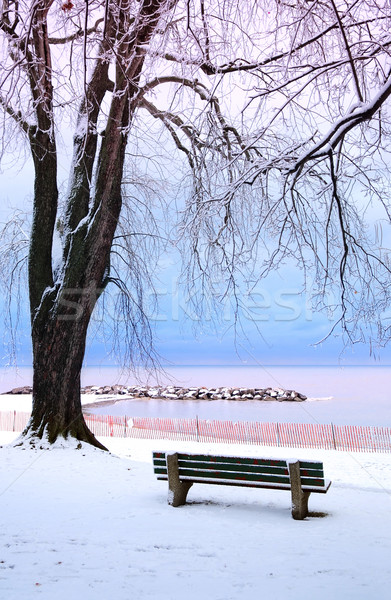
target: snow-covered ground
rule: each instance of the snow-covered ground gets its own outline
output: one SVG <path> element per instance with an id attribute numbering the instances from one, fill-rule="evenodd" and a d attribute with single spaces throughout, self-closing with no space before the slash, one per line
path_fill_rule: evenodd
<path id="1" fill-rule="evenodd" d="M 62 600 L 131 599 L 140 600 L 251 600 L 258 598 L 277 600 L 301 599 L 388 600 L 391 585 L 391 455 L 257 447 L 109 438 L 100 438 L 112 454 L 84 446 L 80 450 L 71 445 L 62 448 L 26 450 L 9 446 L 16 434 L 0 432 L 0 554 L 0 597 L 9 600 L 51 599 Z M 327 495 L 313 494 L 309 500 L 310 515 L 305 521 L 294 521 L 290 514 L 290 493 L 282 491 L 248 489 L 220 486 L 194 485 L 189 493 L 187 505 L 175 509 L 167 504 L 167 483 L 157 480 L 153 473 L 151 451 L 170 448 L 259 456 L 318 458 L 324 460 L 326 477 L 334 481 Z M 0 401 L 0 410 L 7 410 L 6 404 Z"/>

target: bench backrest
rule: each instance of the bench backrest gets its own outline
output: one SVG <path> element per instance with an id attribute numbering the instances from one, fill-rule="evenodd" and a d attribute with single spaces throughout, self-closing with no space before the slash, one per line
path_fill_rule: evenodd
<path id="1" fill-rule="evenodd" d="M 201 454 L 194 454 L 178 453 L 179 479 L 207 483 L 217 483 L 235 485 L 248 485 L 252 487 L 269 487 L 290 488 L 290 482 L 288 460 L 224 456 L 216 456 Z M 321 488 L 325 486 L 323 463 L 316 461 L 300 461 L 300 475 L 302 488 Z M 154 471 L 158 479 L 168 480 L 166 456 L 165 452 L 153 452 L 153 459 Z"/>

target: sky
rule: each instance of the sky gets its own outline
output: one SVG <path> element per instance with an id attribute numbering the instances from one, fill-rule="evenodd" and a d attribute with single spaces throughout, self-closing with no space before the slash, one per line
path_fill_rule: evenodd
<path id="1" fill-rule="evenodd" d="M 287 266 L 255 286 L 252 296 L 246 295 L 245 290 L 241 291 L 240 300 L 244 308 L 240 326 L 235 329 L 234 311 L 227 298 L 221 306 L 220 321 L 217 326 L 214 317 L 206 312 L 202 321 L 197 320 L 183 288 L 178 287 L 180 264 L 178 256 L 166 255 L 160 260 L 162 267 L 155 290 L 146 290 L 147 305 L 151 305 L 156 293 L 159 305 L 157 310 L 151 309 L 149 315 L 150 324 L 154 332 L 155 344 L 163 364 L 172 365 L 241 365 L 261 364 L 308 365 L 337 364 L 391 364 L 390 348 L 381 349 L 371 348 L 366 344 L 358 344 L 346 348 L 340 336 L 333 334 L 327 337 L 334 323 L 333 314 L 319 313 L 313 308 L 310 296 L 302 293 L 302 273 L 296 268 Z M 9 168 L 0 173 L 0 221 L 4 222 L 16 209 L 31 212 L 32 170 L 28 162 L 24 168 Z M 87 346 L 86 365 L 114 365 L 119 360 L 110 354 L 109 332 L 101 331 L 90 337 Z M 22 316 L 17 349 L 17 363 L 26 366 L 31 365 L 27 295 L 23 294 Z M 1 366 L 8 365 L 7 345 L 10 339 L 9 332 L 3 328 L 3 348 Z"/>
<path id="2" fill-rule="evenodd" d="M 311 298 L 302 291 L 302 275 L 298 269 L 289 266 L 256 285 L 251 297 L 247 296 L 245 290 L 240 291 L 240 301 L 244 307 L 240 326 L 235 328 L 234 310 L 227 299 L 221 306 L 219 324 L 207 313 L 200 322 L 195 317 L 185 292 L 177 283 L 180 268 L 177 256 L 163 256 L 161 262 L 163 268 L 156 288 L 159 304 L 158 311 L 151 310 L 149 317 L 155 336 L 156 348 L 164 364 L 183 365 L 215 364 L 219 365 L 236 364 L 391 364 L 390 348 L 380 349 L 372 348 L 367 344 L 357 344 L 346 349 L 340 336 L 335 332 L 328 336 L 333 327 L 335 315 L 317 312 L 311 304 Z M 20 148 L 22 160 L 23 147 L 15 140 L 12 150 L 0 173 L 0 222 L 7 220 L 14 209 L 31 212 L 32 175 L 31 160 L 22 168 L 23 161 L 15 157 L 14 150 Z M 112 364 L 116 359 L 110 356 L 109 331 L 104 329 L 89 338 L 85 364 L 92 365 Z M 19 364 L 31 365 L 31 349 L 29 339 L 29 324 L 27 296 L 24 292 L 22 296 L 21 316 L 17 357 Z M 64 152 L 59 161 L 59 178 L 61 186 L 66 186 L 66 179 L 71 158 Z M 3 347 L 0 364 L 8 364 L 7 347 L 10 337 L 9 332 L 3 329 Z M 72 129 L 63 127 L 61 143 L 71 148 Z M 237 86 L 236 90 L 237 98 L 229 96 L 231 102 L 240 104 L 244 88 Z M 159 172 L 165 169 L 157 160 L 151 162 Z M 146 289 L 146 295 L 153 299 L 153 292 Z M 0 298 L 0 309 L 5 300 Z M 121 316 L 113 314 L 118 321 Z"/>

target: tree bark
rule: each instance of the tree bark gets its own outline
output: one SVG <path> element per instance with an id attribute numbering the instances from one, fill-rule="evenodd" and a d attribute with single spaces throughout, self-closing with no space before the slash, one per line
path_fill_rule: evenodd
<path id="1" fill-rule="evenodd" d="M 102 449 L 107 450 L 95 437 L 86 425 L 82 412 L 80 393 L 80 378 L 85 348 L 85 341 L 89 318 L 86 312 L 79 311 L 73 314 L 59 314 L 56 318 L 36 319 L 34 323 L 32 335 L 33 343 L 33 405 L 31 418 L 22 436 L 34 443 L 34 438 L 46 439 L 50 444 L 55 442 L 57 438 L 65 438 L 72 437 Z M 76 306 L 76 302 L 68 301 L 68 313 Z"/>

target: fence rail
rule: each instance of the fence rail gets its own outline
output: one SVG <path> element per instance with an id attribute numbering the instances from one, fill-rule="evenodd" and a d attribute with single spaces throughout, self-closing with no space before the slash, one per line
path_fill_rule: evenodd
<path id="1" fill-rule="evenodd" d="M 340 426 L 332 424 L 302 424 L 292 423 L 238 422 L 210 420 L 143 417 L 121 417 L 98 415 L 85 415 L 86 424 L 96 436 L 144 439 L 163 439 L 183 441 L 216 442 L 284 447 L 330 449 L 361 452 L 376 452 L 391 453 L 391 429 L 386 427 L 364 426 Z M 0 412 L 0 431 L 21 432 L 28 422 L 30 414 L 14 411 Z"/>

